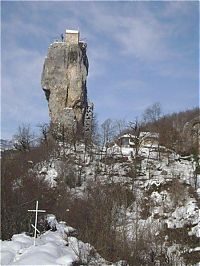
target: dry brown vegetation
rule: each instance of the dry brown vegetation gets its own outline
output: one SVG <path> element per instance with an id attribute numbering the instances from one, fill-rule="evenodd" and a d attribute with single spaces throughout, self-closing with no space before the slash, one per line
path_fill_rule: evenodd
<path id="1" fill-rule="evenodd" d="M 160 144 L 170 149 L 172 149 L 179 153 L 183 155 L 189 155 L 192 153 L 198 153 L 198 148 L 199 144 L 198 139 L 198 134 L 193 141 L 191 135 L 188 139 L 188 134 L 184 130 L 186 123 L 189 122 L 196 117 L 199 117 L 199 108 L 196 108 L 178 113 L 174 113 L 169 115 L 157 116 L 156 119 L 150 119 L 146 121 L 143 125 L 142 129 L 151 131 L 158 132 L 160 136 L 159 138 Z"/>

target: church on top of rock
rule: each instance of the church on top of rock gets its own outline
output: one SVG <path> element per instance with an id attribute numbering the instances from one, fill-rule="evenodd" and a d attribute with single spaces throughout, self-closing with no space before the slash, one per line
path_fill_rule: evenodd
<path id="1" fill-rule="evenodd" d="M 80 34 L 79 31 L 75 30 L 66 30 L 66 34 L 65 39 L 66 37 L 66 43 L 70 45 L 71 44 L 78 44 L 79 42 L 79 38 Z"/>

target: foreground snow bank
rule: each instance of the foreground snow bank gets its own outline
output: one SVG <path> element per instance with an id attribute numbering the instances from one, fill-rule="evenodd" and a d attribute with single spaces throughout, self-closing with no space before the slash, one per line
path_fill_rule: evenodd
<path id="1" fill-rule="evenodd" d="M 33 238 L 26 235 L 25 233 L 16 235 L 13 236 L 11 241 L 1 241 L 1 265 L 62 265 L 71 265 L 75 261 L 79 261 L 77 250 L 73 246 L 77 246 L 76 242 L 79 240 L 72 238 L 70 240 L 70 245 L 66 246 L 67 242 L 63 239 L 58 231 L 54 232 L 48 231 L 36 239 L 36 246 L 33 245 Z"/>
<path id="2" fill-rule="evenodd" d="M 1 241 L 1 265 L 62 265 L 69 266 L 76 262 L 81 264 L 84 263 L 99 263 L 99 265 L 108 265 L 105 260 L 98 255 L 98 253 L 95 254 L 94 250 L 90 244 L 86 244 L 74 237 L 69 237 L 67 241 L 62 238 L 61 234 L 57 231 L 53 232 L 51 231 L 47 231 L 36 240 L 36 246 L 33 245 L 33 238 L 28 236 L 24 233 L 13 236 L 11 241 Z"/>
<path id="3" fill-rule="evenodd" d="M 36 246 L 33 245 L 34 241 L 33 237 L 27 236 L 25 233 L 13 235 L 11 241 L 1 241 L 1 265 L 63 265 L 68 266 L 75 265 L 112 265 L 118 266 L 127 265 L 122 261 L 112 264 L 103 259 L 89 243 L 84 243 L 75 237 L 68 237 L 75 229 L 66 225 L 66 224 L 62 222 L 58 223 L 54 215 L 50 215 L 48 218 L 48 223 L 49 221 L 51 227 L 56 227 L 57 231 L 52 231 L 50 230 L 39 236 L 36 240 Z"/>

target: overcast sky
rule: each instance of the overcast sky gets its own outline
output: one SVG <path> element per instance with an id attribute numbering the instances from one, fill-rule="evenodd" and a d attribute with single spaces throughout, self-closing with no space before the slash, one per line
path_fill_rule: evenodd
<path id="1" fill-rule="evenodd" d="M 81 36 L 88 43 L 88 56 L 90 65 L 87 85 L 89 98 L 94 104 L 98 118 L 101 122 L 107 118 L 133 120 L 141 115 L 145 108 L 156 102 L 160 102 L 164 113 L 169 113 L 199 106 L 199 56 L 198 52 L 199 46 L 199 2 L 193 2 L 61 2 L 57 1 L 51 2 L 24 2 L 20 1 L 12 2 L 6 1 L 1 3 L 2 7 L 1 35 L 2 41 L 1 45 L 2 87 L 1 96 L 2 138 L 9 138 L 15 133 L 18 126 L 23 123 L 30 124 L 33 128 L 39 123 L 49 121 L 48 108 L 46 100 L 40 84 L 43 64 L 49 44 L 56 40 L 67 29 L 79 29 Z"/>

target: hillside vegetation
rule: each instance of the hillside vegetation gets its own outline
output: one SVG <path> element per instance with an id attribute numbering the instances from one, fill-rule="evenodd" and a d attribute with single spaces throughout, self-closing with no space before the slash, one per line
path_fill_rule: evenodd
<path id="1" fill-rule="evenodd" d="M 196 265 L 200 261 L 199 244 L 199 209 L 200 205 L 199 198 L 200 194 L 198 144 L 195 130 L 193 140 L 187 138 L 189 133 L 183 130 L 186 123 L 198 115 L 199 109 L 195 109 L 162 117 L 158 115 L 151 119 L 147 115 L 143 122 L 136 121 L 128 124 L 123 121 L 116 121 L 106 120 L 99 129 L 95 123 L 91 136 L 81 140 L 78 135 L 70 135 L 64 132 L 56 141 L 45 131 L 37 145 L 20 146 L 19 131 L 14 138 L 18 140 L 14 150 L 3 151 L 1 160 L 2 168 L 2 240 L 10 239 L 13 234 L 25 232 L 31 236 L 33 231 L 30 225 L 34 221 L 34 216 L 26 210 L 34 208 L 36 199 L 40 204 L 40 208 L 46 210 L 48 214 L 55 214 L 58 219 L 63 221 L 77 229 L 79 239 L 92 245 L 105 260 L 110 262 L 127 261 L 120 265 Z M 112 142 L 125 132 L 135 134 L 135 152 L 127 155 L 110 153 L 110 147 Z M 137 135 L 138 131 L 149 131 L 159 133 L 159 145 L 146 147 L 139 145 Z M 41 215 L 39 222 L 40 232 L 45 231 L 44 223 L 45 217 Z M 102 265 L 97 263 L 92 265 Z"/>

